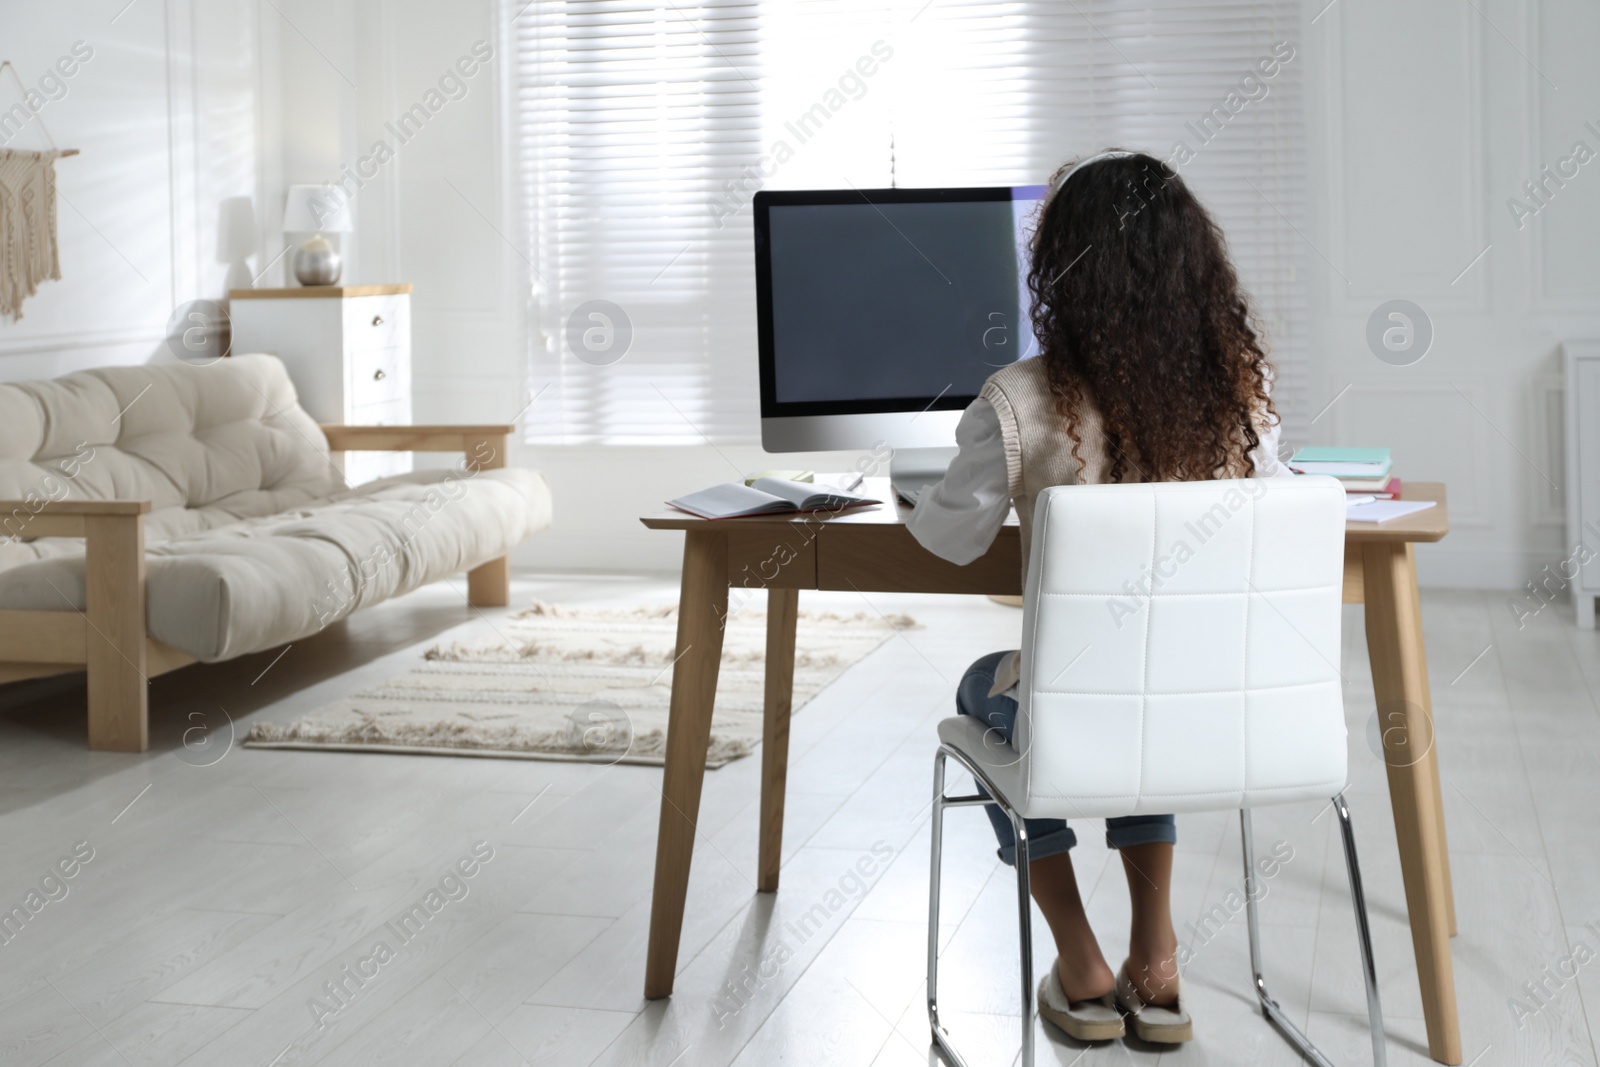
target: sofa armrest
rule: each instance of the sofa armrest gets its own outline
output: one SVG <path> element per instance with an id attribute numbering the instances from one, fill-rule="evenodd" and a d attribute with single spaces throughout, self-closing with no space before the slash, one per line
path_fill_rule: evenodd
<path id="1" fill-rule="evenodd" d="M 332 452 L 359 451 L 419 452 L 462 452 L 466 458 L 466 467 L 471 470 L 500 468 L 506 465 L 510 436 L 516 428 L 508 424 L 395 426 L 323 424 L 321 428 Z"/>
<path id="2" fill-rule="evenodd" d="M 464 454 L 464 467 L 468 472 L 504 468 L 508 463 L 510 437 L 516 428 L 509 424 L 390 426 L 323 424 L 321 428 L 333 452 L 353 451 L 460 452 Z M 509 555 L 482 563 L 468 572 L 468 602 L 477 607 L 502 607 L 510 604 L 510 580 Z"/>
<path id="3" fill-rule="evenodd" d="M 0 500 L 0 539 L 16 537 L 84 537 L 90 524 L 87 519 L 113 517 L 136 518 L 152 511 L 152 502 L 143 500 L 25 500 Z"/>
<path id="4" fill-rule="evenodd" d="M 32 499 L 0 501 L 0 537 L 84 537 L 85 606 L 81 611 L 69 600 L 64 611 L 0 611 L 0 644 L 14 679 L 60 673 L 61 666 L 82 663 L 87 671 L 89 748 L 137 753 L 148 748 L 147 697 L 151 644 L 146 629 L 145 515 L 153 509 L 148 500 L 46 500 Z M 187 658 L 174 653 L 180 663 Z"/>

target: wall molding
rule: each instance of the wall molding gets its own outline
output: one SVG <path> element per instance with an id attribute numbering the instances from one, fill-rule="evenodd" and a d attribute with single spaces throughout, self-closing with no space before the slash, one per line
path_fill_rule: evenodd
<path id="1" fill-rule="evenodd" d="M 171 312 L 189 299 L 216 295 L 225 266 L 215 262 L 219 199 L 248 192 L 259 205 L 261 141 L 251 144 L 236 115 L 238 106 L 257 104 L 258 83 L 240 64 L 259 64 L 258 0 L 166 0 L 134 9 L 112 26 L 78 27 L 40 4 L 33 24 L 14 36 L 28 40 L 27 52 L 14 58 L 33 66 L 55 56 L 53 37 L 81 35 L 96 51 L 72 85 L 78 110 L 50 120 L 57 138 L 84 151 L 59 167 L 63 202 L 57 211 L 63 231 L 70 227 L 74 243 L 63 251 L 62 279 L 47 283 L 25 308 L 22 321 L 0 325 L 0 379 L 64 371 L 107 362 L 140 362 L 158 351 Z M 137 181 L 140 199 L 136 205 L 120 204 L 114 192 L 118 181 Z M 240 168 L 248 176 L 244 188 L 235 178 Z"/>
<path id="2" fill-rule="evenodd" d="M 1526 170 L 1529 177 L 1536 175 L 1549 158 L 1566 150 L 1570 145 L 1547 146 L 1544 136 L 1544 116 L 1552 97 L 1539 72 L 1545 65 L 1543 5 L 1539 0 L 1524 0 L 1526 47 L 1529 54 L 1524 76 L 1526 99 Z M 1600 325 L 1600 292 L 1589 296 L 1553 295 L 1547 291 L 1545 217 L 1542 211 L 1529 226 L 1529 264 L 1533 310 L 1542 314 L 1584 315 Z M 1574 140 L 1582 139 L 1599 152 L 1600 144 L 1590 131 L 1581 126 L 1570 133 Z M 1586 116 L 1600 126 L 1600 106 Z M 1600 167 L 1592 163 L 1583 167 L 1584 171 L 1600 171 Z M 1600 182 L 1600 178 L 1590 173 L 1587 182 Z"/>
<path id="3" fill-rule="evenodd" d="M 1327 258 L 1349 275 L 1354 269 L 1350 262 L 1352 212 L 1348 176 L 1350 170 L 1345 133 L 1346 117 L 1345 86 L 1355 80 L 1347 66 L 1348 5 L 1334 4 L 1323 17 L 1327 32 L 1324 85 L 1329 163 Z M 1460 21 L 1464 50 L 1458 61 L 1469 87 L 1467 110 L 1462 123 L 1466 132 L 1465 159 L 1460 160 L 1460 172 L 1466 176 L 1466 202 L 1476 206 L 1462 222 L 1472 232 L 1471 247 L 1459 267 L 1466 267 L 1471 257 L 1489 243 L 1490 222 L 1485 199 L 1485 113 L 1483 87 L 1484 54 L 1481 21 L 1469 7 L 1438 7 Z M 1487 272 L 1481 263 L 1455 286 L 1452 275 L 1426 279 L 1432 286 L 1408 280 L 1395 287 L 1364 286 L 1361 279 L 1330 274 L 1328 298 L 1333 315 L 1359 315 L 1364 319 L 1377 301 L 1399 297 L 1428 302 L 1432 307 L 1457 313 L 1485 310 L 1488 302 Z"/>
<path id="4" fill-rule="evenodd" d="M 0 358 L 66 351 L 82 348 L 96 348 L 138 344 L 157 344 L 165 337 L 165 330 L 119 328 L 100 330 L 70 331 L 11 341 L 0 341 Z"/>

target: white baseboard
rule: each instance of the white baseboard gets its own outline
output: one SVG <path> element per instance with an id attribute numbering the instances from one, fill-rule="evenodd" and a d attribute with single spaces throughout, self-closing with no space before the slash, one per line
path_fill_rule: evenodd
<path id="1" fill-rule="evenodd" d="M 648 530 L 639 524 L 637 532 L 562 534 L 553 529 L 542 532 L 517 547 L 512 554 L 513 568 L 545 572 L 650 573 L 678 574 L 681 569 L 684 536 L 679 532 Z"/>
<path id="2" fill-rule="evenodd" d="M 1541 573 L 1546 566 L 1555 568 L 1563 558 L 1559 550 L 1479 549 L 1452 549 L 1446 543 L 1419 545 L 1416 553 L 1419 585 L 1423 587 L 1502 590 L 1513 592 L 1523 589 L 1528 581 Z"/>

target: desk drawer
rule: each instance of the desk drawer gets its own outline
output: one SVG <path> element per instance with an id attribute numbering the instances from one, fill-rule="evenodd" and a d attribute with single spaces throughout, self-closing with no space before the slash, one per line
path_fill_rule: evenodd
<path id="1" fill-rule="evenodd" d="M 816 542 L 818 589 L 899 592 L 998 594 L 1021 595 L 1020 532 L 1016 526 L 1003 526 L 987 554 L 967 566 L 959 566 L 937 557 L 917 543 L 903 524 L 822 527 Z"/>

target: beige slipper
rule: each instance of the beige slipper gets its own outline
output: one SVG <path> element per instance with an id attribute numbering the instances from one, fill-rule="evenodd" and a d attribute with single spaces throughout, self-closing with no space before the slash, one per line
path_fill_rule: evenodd
<path id="1" fill-rule="evenodd" d="M 1057 969 L 1053 962 L 1048 974 L 1040 980 L 1037 999 L 1040 1016 L 1061 1029 L 1074 1039 L 1086 1042 L 1110 1041 L 1123 1037 L 1125 1033 L 1124 1020 L 1116 1007 L 1110 994 L 1094 1000 L 1069 1002 L 1061 986 Z"/>
<path id="2" fill-rule="evenodd" d="M 1179 1043 L 1191 1041 L 1194 1035 L 1191 1017 L 1181 1006 L 1181 998 L 1168 1006 L 1157 1006 L 1144 1003 L 1127 973 L 1127 967 L 1125 963 L 1117 976 L 1115 1000 L 1118 1008 L 1127 1014 L 1134 1035 L 1141 1040 L 1154 1043 Z"/>

